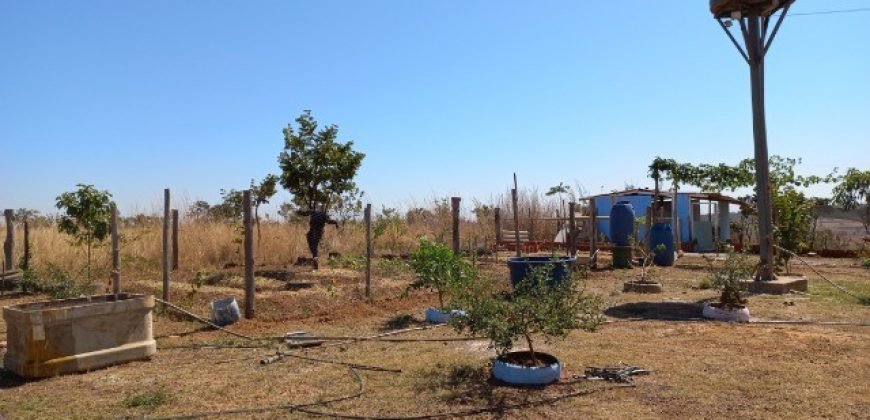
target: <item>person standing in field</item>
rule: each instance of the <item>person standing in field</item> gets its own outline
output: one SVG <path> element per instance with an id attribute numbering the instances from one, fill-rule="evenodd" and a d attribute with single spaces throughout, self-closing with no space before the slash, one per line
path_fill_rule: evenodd
<path id="1" fill-rule="evenodd" d="M 331 224 L 338 228 L 338 222 L 330 218 L 327 212 L 322 208 L 316 209 L 300 210 L 296 212 L 299 216 L 309 217 L 309 229 L 306 235 L 307 242 L 309 250 L 312 256 L 314 270 L 319 268 L 319 244 L 323 236 L 326 224 Z"/>

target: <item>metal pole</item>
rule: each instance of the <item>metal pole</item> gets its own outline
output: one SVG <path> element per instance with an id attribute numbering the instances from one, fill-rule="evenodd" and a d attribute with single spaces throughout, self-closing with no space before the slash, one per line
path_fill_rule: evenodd
<path id="1" fill-rule="evenodd" d="M 163 226 L 162 249 L 162 259 L 163 285 L 162 300 L 170 303 L 170 265 L 168 249 L 169 249 L 169 238 L 170 216 L 170 189 L 166 188 L 164 191 L 164 209 Z"/>
<path id="2" fill-rule="evenodd" d="M 250 319 L 254 318 L 255 300 L 254 265 L 253 237 L 252 208 L 251 191 L 246 189 L 243 193 L 243 213 L 244 235 L 244 257 L 245 307 L 245 318 Z"/>
<path id="3" fill-rule="evenodd" d="M 747 47 L 750 59 L 750 71 L 752 98 L 753 118 L 754 149 L 759 227 L 759 246 L 760 262 L 759 269 L 756 275 L 756 280 L 775 280 L 773 269 L 773 256 L 774 252 L 772 235 L 773 229 L 770 179 L 769 174 L 769 162 L 765 114 L 764 89 L 764 41 L 761 36 L 760 25 L 761 16 L 747 16 L 748 28 Z"/>
<path id="4" fill-rule="evenodd" d="M 112 269 L 111 273 L 113 294 L 117 296 L 120 292 L 120 250 L 118 230 L 118 222 L 117 218 L 118 214 L 116 205 L 113 201 L 110 206 L 111 216 L 110 222 L 111 236 Z"/>

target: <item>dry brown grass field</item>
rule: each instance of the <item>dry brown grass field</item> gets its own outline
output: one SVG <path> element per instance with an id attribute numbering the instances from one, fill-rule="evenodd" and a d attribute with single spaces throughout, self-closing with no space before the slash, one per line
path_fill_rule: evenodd
<path id="1" fill-rule="evenodd" d="M 160 350 L 150 361 L 135 362 L 90 372 L 27 382 L 6 372 L 0 373 L 0 417 L 19 419 L 70 418 L 165 417 L 195 415 L 223 410 L 271 408 L 225 415 L 231 418 L 292 418 L 313 416 L 291 407 L 354 416 L 418 416 L 486 408 L 479 418 L 870 418 L 870 328 L 856 325 L 732 324 L 697 320 L 700 302 L 717 297 L 715 291 L 699 287 L 706 275 L 704 259 L 685 257 L 674 267 L 656 270 L 666 292 L 658 295 L 622 294 L 622 282 L 639 274 L 639 270 L 597 270 L 590 272 L 586 287 L 605 298 L 607 322 L 595 333 L 573 332 L 565 339 L 543 344 L 543 350 L 559 356 L 568 372 L 560 383 L 546 388 L 512 388 L 488 382 L 485 372 L 493 352 L 484 340 L 450 341 L 458 335 L 448 327 L 425 329 L 396 336 L 434 341 L 361 341 L 297 350 L 296 354 L 313 358 L 385 367 L 402 372 L 358 370 L 363 393 L 344 401 L 316 404 L 330 399 L 355 394 L 359 386 L 348 366 L 294 358 L 263 366 L 258 362 L 281 347 L 269 341 L 253 348 L 235 348 L 252 344 L 168 312 L 156 315 L 154 327 Z M 290 265 L 297 257 L 306 255 L 305 225 L 265 223 L 256 263 L 269 267 L 283 267 L 293 272 L 293 282 L 311 282 L 313 287 L 288 291 L 284 281 L 257 277 L 257 316 L 228 328 L 258 338 L 302 330 L 315 335 L 368 336 L 389 330 L 388 321 L 404 313 L 414 317 L 411 326 L 422 325 L 422 310 L 438 301 L 433 293 L 405 291 L 414 276 L 401 260 L 375 259 L 372 302 L 363 297 L 363 273 L 359 268 L 325 264 L 320 271 Z M 208 315 L 210 301 L 227 296 L 244 297 L 239 267 L 225 268 L 226 264 L 240 262 L 239 232 L 231 225 L 212 223 L 183 223 L 180 235 L 180 268 L 172 273 L 172 301 L 194 312 Z M 751 296 L 749 306 L 755 320 L 785 320 L 869 322 L 870 309 L 834 289 L 801 264 L 793 266 L 810 276 L 809 294 Z M 122 288 L 134 292 L 160 292 L 160 226 L 124 227 Z M 48 226 L 31 231 L 35 268 L 42 271 L 51 262 L 83 279 L 83 250 L 70 246 L 67 238 Z M 870 296 L 870 272 L 854 260 L 813 258 L 808 261 L 824 275 L 863 296 Z M 588 366 L 607 366 L 631 364 L 651 370 L 651 375 L 639 377 L 633 387 L 609 389 L 610 383 L 573 380 Z M 322 251 L 359 256 L 363 248 L 362 226 L 350 223 L 339 229 L 328 228 Z M 379 240 L 378 254 L 400 254 L 411 250 L 418 235 L 448 239 L 450 233 L 434 224 L 412 226 L 394 241 Z M 475 261 L 484 274 L 508 282 L 503 253 Z M 492 237 L 491 225 L 464 222 L 463 244 Z M 95 282 L 102 288 L 109 270 L 108 248 L 95 251 Z M 46 299 L 43 295 L 12 295 L 0 298 L 3 306 Z M 196 284 L 197 271 L 227 273 L 205 284 Z M 552 401 L 548 399 L 572 393 L 577 396 Z M 6 324 L 0 324 L 1 341 L 5 340 Z M 605 254 L 599 265 L 608 265 Z"/>

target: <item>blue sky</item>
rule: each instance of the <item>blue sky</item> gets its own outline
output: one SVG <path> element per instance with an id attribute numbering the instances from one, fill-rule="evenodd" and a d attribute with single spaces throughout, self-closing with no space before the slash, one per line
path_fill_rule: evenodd
<path id="1" fill-rule="evenodd" d="M 598 193 L 632 184 L 647 187 L 646 167 L 656 154 L 690 162 L 735 162 L 753 153 L 747 67 L 707 11 L 707 1 L 413 1 L 0 1 L 0 207 L 53 211 L 54 197 L 82 182 L 113 192 L 123 213 L 158 210 L 164 187 L 171 187 L 179 204 L 197 199 L 217 201 L 220 188 L 244 188 L 251 179 L 278 171 L 277 156 L 283 145 L 281 129 L 307 108 L 322 123 L 338 123 L 342 139 L 354 140 L 357 148 L 367 154 L 357 180 L 375 205 L 399 206 L 445 194 L 486 199 L 507 189 L 515 170 L 523 186 L 545 188 L 564 181 Z M 795 16 L 786 21 L 768 57 L 766 89 L 770 153 L 803 158 L 802 173 L 827 173 L 832 167 L 867 166 L 870 161 L 870 53 L 870 13 Z M 797 13 L 869 6 L 863 0 L 798 0 L 792 10 Z"/>

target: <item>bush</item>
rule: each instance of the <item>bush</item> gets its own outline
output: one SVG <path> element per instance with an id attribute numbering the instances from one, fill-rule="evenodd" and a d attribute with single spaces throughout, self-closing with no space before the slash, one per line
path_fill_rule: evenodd
<path id="1" fill-rule="evenodd" d="M 466 317 L 454 317 L 450 322 L 458 331 L 487 337 L 500 356 L 510 351 L 518 339 L 525 339 L 533 362 L 537 366 L 532 335 L 541 333 L 547 340 L 566 336 L 571 330 L 579 328 L 588 331 L 593 331 L 604 321 L 601 312 L 603 302 L 599 296 L 587 294 L 579 286 L 580 280 L 576 277 L 570 277 L 553 286 L 548 283 L 553 266 L 534 269 L 512 292 L 501 292 L 493 294 L 489 285 L 481 281 L 472 282 L 454 298 L 454 305 L 466 309 Z"/>
<path id="2" fill-rule="evenodd" d="M 720 268 L 713 267 L 712 259 L 710 262 L 710 272 L 709 281 L 713 287 L 719 288 L 723 291 L 720 296 L 719 302 L 722 307 L 726 309 L 741 308 L 747 301 L 741 297 L 740 293 L 743 289 L 743 285 L 742 281 L 750 279 L 755 268 L 746 254 L 730 251 L 727 255 L 724 265 Z"/>
<path id="3" fill-rule="evenodd" d="M 423 239 L 420 243 L 418 249 L 411 255 L 410 266 L 417 276 L 416 280 L 410 285 L 408 289 L 428 289 L 436 291 L 438 294 L 440 309 L 444 310 L 444 294 L 458 289 L 466 282 L 475 278 L 476 274 L 470 265 L 457 256 L 444 244 L 436 243 Z"/>
<path id="4" fill-rule="evenodd" d="M 24 291 L 36 293 L 43 293 L 54 299 L 62 299 L 73 298 L 91 294 L 95 292 L 96 288 L 93 284 L 76 282 L 66 271 L 53 264 L 49 263 L 47 266 L 45 275 L 41 277 L 36 271 L 28 269 L 24 271 L 21 286 Z"/>

